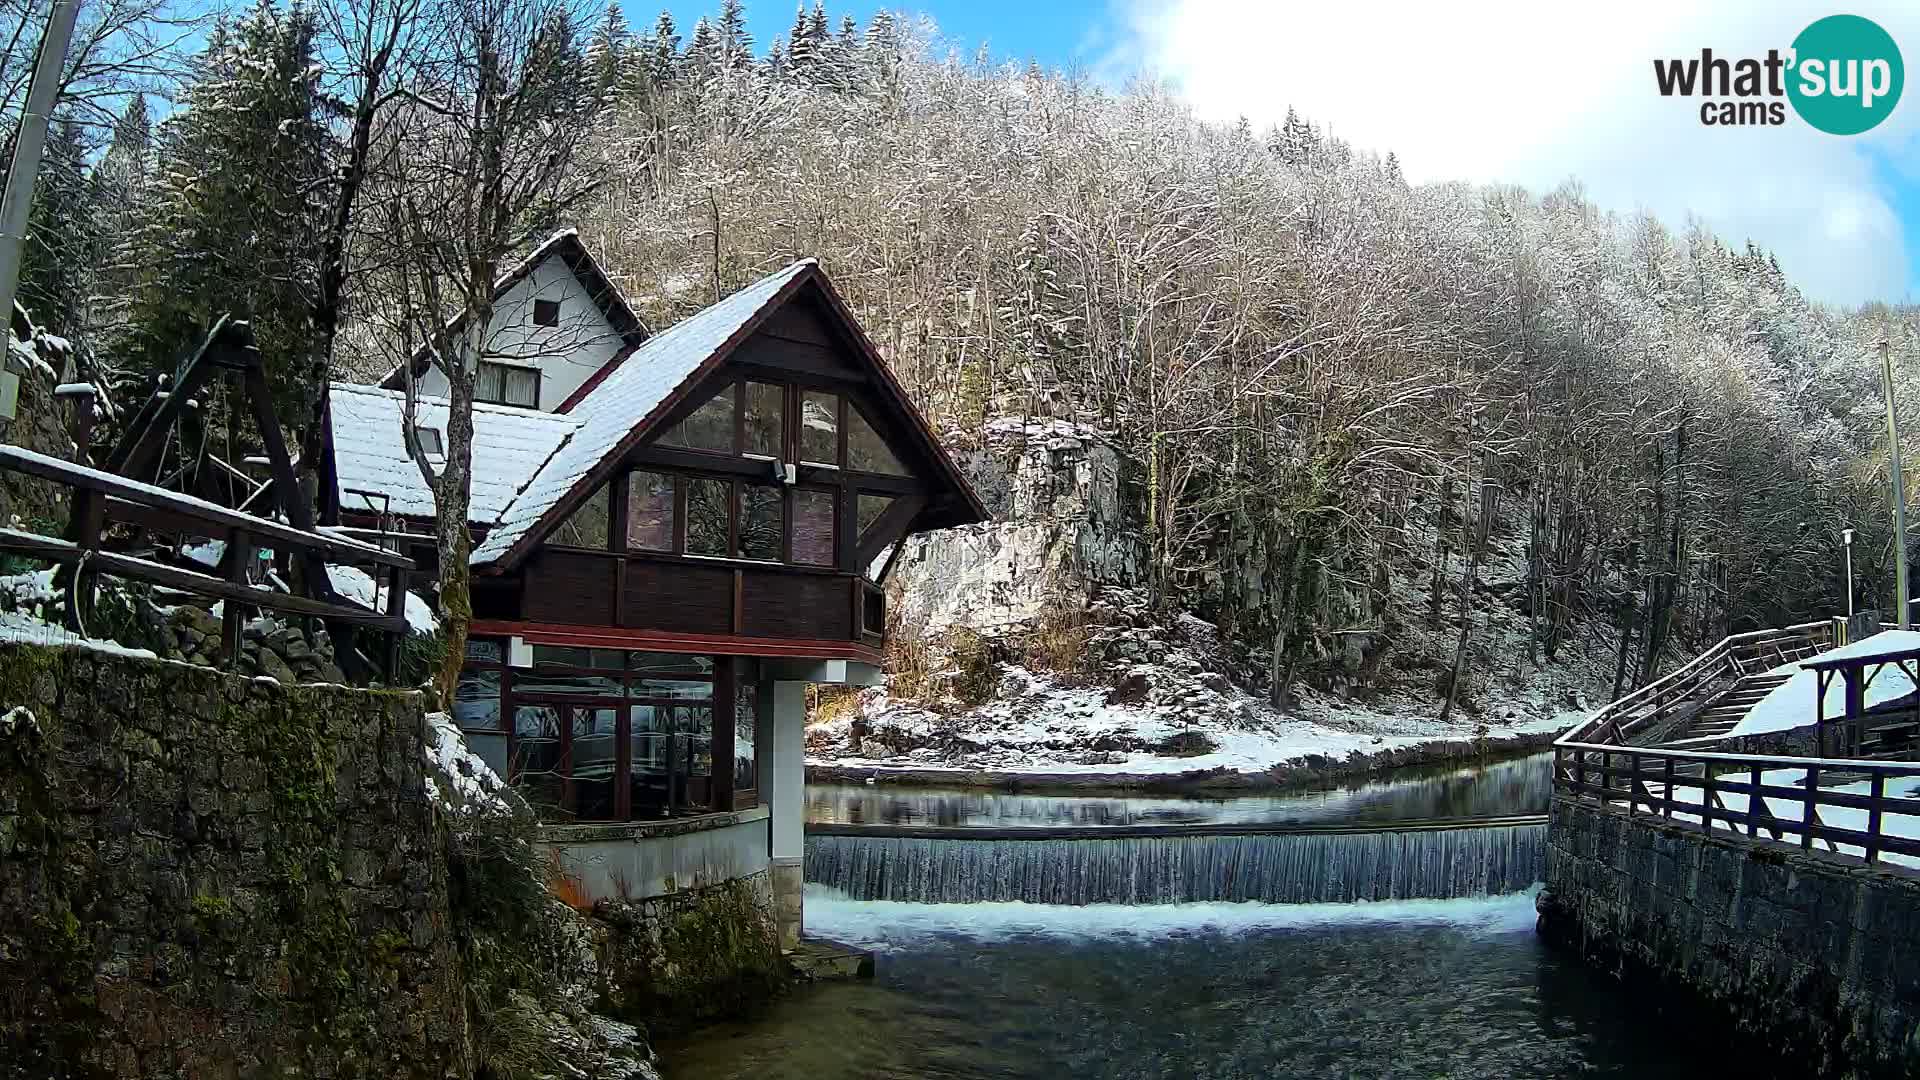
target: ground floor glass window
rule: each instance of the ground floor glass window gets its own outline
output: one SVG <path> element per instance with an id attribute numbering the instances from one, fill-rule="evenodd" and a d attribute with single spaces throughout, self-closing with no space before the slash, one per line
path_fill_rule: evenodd
<path id="1" fill-rule="evenodd" d="M 501 772 L 547 821 L 606 821 L 639 820 L 734 809 L 756 804 L 757 748 L 755 717 L 757 664 L 752 659 L 533 645 L 530 666 L 508 665 L 503 642 L 472 640 L 456 696 L 455 715 L 471 749 Z"/>

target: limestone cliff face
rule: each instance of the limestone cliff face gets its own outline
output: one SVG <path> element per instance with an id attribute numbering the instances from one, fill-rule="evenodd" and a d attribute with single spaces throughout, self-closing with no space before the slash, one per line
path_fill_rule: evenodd
<path id="1" fill-rule="evenodd" d="M 1135 508 L 1126 495 L 1130 466 L 1106 439 L 1088 427 L 1057 421 L 1008 419 L 993 420 L 984 428 L 981 448 L 961 455 L 962 463 L 994 518 L 988 523 L 916 537 L 902 554 L 889 585 L 901 635 L 938 636 L 958 628 L 993 636 L 1031 626 L 1061 608 L 1084 609 L 1102 586 L 1133 587 L 1143 579 L 1147 556 Z"/>

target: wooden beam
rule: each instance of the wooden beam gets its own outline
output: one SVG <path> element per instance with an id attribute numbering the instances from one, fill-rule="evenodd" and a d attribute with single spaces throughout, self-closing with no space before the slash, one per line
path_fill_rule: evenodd
<path id="1" fill-rule="evenodd" d="M 912 523 L 926 504 L 925 496 L 905 495 L 896 498 L 859 539 L 855 552 L 856 570 L 869 565 L 887 545 L 903 539 Z"/>
<path id="2" fill-rule="evenodd" d="M 114 499 L 173 511 L 205 527 L 202 532 L 242 529 L 262 539 L 295 548 L 308 546 L 342 562 L 413 566 L 410 559 L 374 546 L 316 532 L 303 531 L 273 520 L 236 511 L 205 500 L 135 482 L 113 474 L 42 455 L 17 446 L 0 444 L 0 467 L 80 489 L 100 492 Z"/>
<path id="3" fill-rule="evenodd" d="M 474 636 L 518 636 L 539 644 L 690 654 L 705 654 L 792 659 L 843 659 L 878 665 L 884 662 L 879 650 L 857 642 L 837 639 L 756 638 L 739 635 L 698 634 L 569 625 L 518 620 L 474 620 L 470 633 Z"/>
<path id="4" fill-rule="evenodd" d="M 375 629 L 401 633 L 407 631 L 404 620 L 339 603 L 331 604 L 307 598 L 253 588 L 209 575 L 106 551 L 97 551 L 88 557 L 88 566 L 110 575 L 140 580 L 153 584 L 290 613 L 332 618 Z M 82 550 L 71 542 L 0 527 L 0 548 L 63 564 L 77 564 Z"/>

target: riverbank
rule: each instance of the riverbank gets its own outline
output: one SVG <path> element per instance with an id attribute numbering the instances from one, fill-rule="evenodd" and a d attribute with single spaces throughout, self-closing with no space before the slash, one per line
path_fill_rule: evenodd
<path id="1" fill-rule="evenodd" d="M 954 787 L 1044 793 L 1148 792 L 1152 793 L 1225 795 L 1303 790 L 1343 781 L 1359 780 L 1402 769 L 1446 767 L 1498 761 L 1545 750 L 1572 719 L 1558 716 L 1507 731 L 1476 737 L 1433 738 L 1367 751 L 1356 750 L 1341 758 L 1314 752 L 1261 768 L 1236 768 L 1226 765 L 1182 769 L 1180 758 L 1164 758 L 1142 769 L 1084 767 L 984 768 L 884 759 L 824 760 L 808 758 L 807 783 L 859 783 L 921 787 Z"/>

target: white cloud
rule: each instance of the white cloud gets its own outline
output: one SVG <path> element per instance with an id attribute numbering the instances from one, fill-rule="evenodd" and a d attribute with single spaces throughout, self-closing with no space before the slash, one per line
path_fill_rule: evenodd
<path id="1" fill-rule="evenodd" d="M 1471 5 L 1359 0 L 1299 4 L 1238 0 L 1137 0 L 1124 14 L 1127 42 L 1106 59 L 1107 69 L 1149 70 L 1172 82 L 1204 118 L 1225 121 L 1244 114 L 1259 126 L 1282 119 L 1289 105 L 1359 148 L 1397 152 L 1409 179 L 1519 183 L 1543 191 L 1572 176 L 1604 207 L 1626 212 L 1649 209 L 1677 228 L 1696 215 L 1734 246 L 1751 239 L 1777 253 L 1788 273 L 1814 298 L 1844 304 L 1909 296 L 1909 270 L 1903 230 L 1885 183 L 1914 184 L 1920 164 L 1920 10 L 1886 2 L 1849 5 L 1649 2 L 1565 5 L 1507 0 Z M 1895 114 L 1867 135 L 1845 138 L 1823 135 L 1790 113 L 1783 127 L 1711 128 L 1699 123 L 1699 99 L 1661 98 L 1654 83 L 1653 58 L 1697 56 L 1703 46 L 1727 57 L 1763 56 L 1769 47 L 1785 49 L 1808 22 L 1843 9 L 1875 19 L 1902 45 L 1909 81 Z M 1876 172 L 1873 154 L 1890 166 Z"/>

